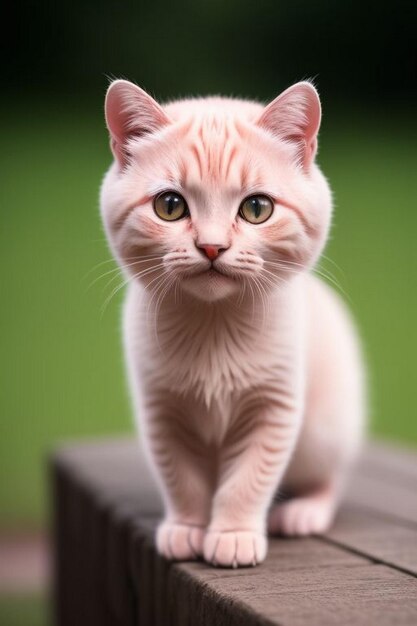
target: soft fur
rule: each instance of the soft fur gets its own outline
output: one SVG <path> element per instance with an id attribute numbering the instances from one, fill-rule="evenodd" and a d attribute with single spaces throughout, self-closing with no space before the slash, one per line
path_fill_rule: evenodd
<path id="1" fill-rule="evenodd" d="M 328 184 L 315 162 L 321 106 L 315 89 L 308 81 L 294 85 L 265 107 L 258 103 L 217 97 L 177 101 L 162 107 L 140 88 L 124 80 L 111 83 L 106 100 L 106 115 L 114 161 L 104 180 L 101 196 L 102 217 L 111 248 L 129 283 L 124 315 L 124 344 L 138 425 L 165 500 L 165 517 L 157 530 L 157 549 L 168 558 L 186 560 L 203 556 L 208 563 L 224 566 L 256 565 L 265 558 L 267 547 L 266 532 L 299 535 L 324 532 L 331 524 L 345 478 L 359 447 L 363 420 L 362 367 L 355 330 L 341 300 L 311 272 L 325 244 L 331 219 L 332 205 Z M 153 210 L 153 198 L 163 190 L 179 191 L 189 204 L 190 216 L 174 222 L 162 221 Z M 250 224 L 237 215 L 242 199 L 256 193 L 266 194 L 274 200 L 274 214 L 263 224 Z M 211 261 L 203 251 L 207 245 L 220 247 L 221 253 Z M 272 502 L 277 491 L 292 498 Z"/>

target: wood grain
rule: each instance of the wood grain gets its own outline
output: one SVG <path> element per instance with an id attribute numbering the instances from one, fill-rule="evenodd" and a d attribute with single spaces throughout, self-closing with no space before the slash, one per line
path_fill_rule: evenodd
<path id="1" fill-rule="evenodd" d="M 417 620 L 417 517 L 415 455 L 373 443 L 364 453 L 334 527 L 326 536 L 295 540 L 272 538 L 267 559 L 260 567 L 235 570 L 216 569 L 199 562 L 177 564 L 168 562 L 155 552 L 153 539 L 154 531 L 162 509 L 160 497 L 143 455 L 133 440 L 108 441 L 65 446 L 54 454 L 51 463 L 55 556 L 55 621 L 58 626 L 203 626 L 340 625 L 415 625 Z"/>

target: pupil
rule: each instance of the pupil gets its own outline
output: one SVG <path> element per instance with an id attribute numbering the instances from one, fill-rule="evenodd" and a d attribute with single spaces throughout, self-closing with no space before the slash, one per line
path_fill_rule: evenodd
<path id="1" fill-rule="evenodd" d="M 176 198 L 173 196 L 168 196 L 167 201 L 168 205 L 167 210 L 168 215 L 170 215 L 170 217 L 175 209 L 176 202 Z"/>
<path id="2" fill-rule="evenodd" d="M 253 199 L 252 202 L 253 212 L 256 219 L 258 219 L 261 213 L 261 207 L 260 203 L 258 199 Z"/>

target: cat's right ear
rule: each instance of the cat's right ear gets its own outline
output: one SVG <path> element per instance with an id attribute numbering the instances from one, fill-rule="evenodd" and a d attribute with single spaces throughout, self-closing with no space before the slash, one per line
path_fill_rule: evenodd
<path id="1" fill-rule="evenodd" d="M 304 167 L 308 168 L 314 159 L 317 148 L 317 135 L 320 127 L 321 111 L 320 99 L 314 86 L 309 81 L 304 81 L 291 86 L 274 100 L 265 108 L 257 122 L 257 124 L 284 140 L 296 146 L 298 160 Z"/>
<path id="2" fill-rule="evenodd" d="M 115 158 L 121 166 L 125 165 L 128 156 L 127 151 L 127 145 L 129 140 L 135 137 L 140 137 L 154 132 L 171 122 L 159 104 L 143 90 L 129 81 L 123 80 L 115 80 L 108 88 L 105 101 L 105 114 L 106 122 L 110 135 L 111 149 Z"/>

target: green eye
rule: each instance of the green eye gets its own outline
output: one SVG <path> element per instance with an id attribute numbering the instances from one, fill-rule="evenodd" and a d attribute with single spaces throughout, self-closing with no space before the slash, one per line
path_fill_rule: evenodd
<path id="1" fill-rule="evenodd" d="M 264 222 L 269 219 L 273 212 L 273 201 L 267 196 L 260 195 L 258 196 L 251 196 L 245 199 L 240 206 L 239 211 L 240 216 L 247 221 L 253 224 L 259 224 Z"/>
<path id="2" fill-rule="evenodd" d="M 169 191 L 159 194 L 154 200 L 154 210 L 160 219 L 167 221 L 175 221 L 189 215 L 188 207 L 184 198 L 179 193 Z"/>

